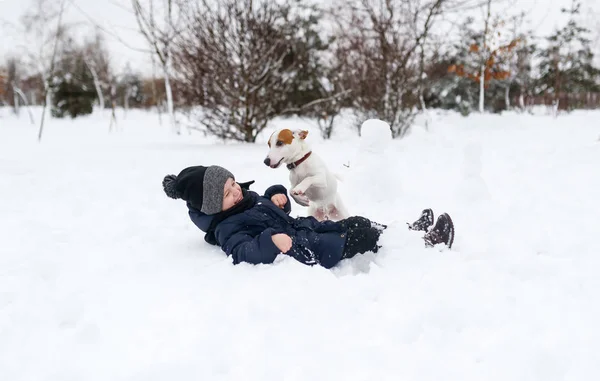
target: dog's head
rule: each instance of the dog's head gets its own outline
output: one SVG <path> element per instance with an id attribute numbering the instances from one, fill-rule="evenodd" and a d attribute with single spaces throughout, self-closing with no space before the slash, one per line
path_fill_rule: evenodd
<path id="1" fill-rule="evenodd" d="M 272 168 L 278 168 L 283 163 L 290 163 L 305 149 L 302 143 L 309 133 L 305 130 L 299 130 L 281 129 L 274 132 L 269 139 L 268 144 L 270 148 L 264 163 Z"/>

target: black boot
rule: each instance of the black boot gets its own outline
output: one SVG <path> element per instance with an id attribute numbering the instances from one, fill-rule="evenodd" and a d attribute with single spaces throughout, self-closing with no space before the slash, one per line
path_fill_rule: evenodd
<path id="1" fill-rule="evenodd" d="M 341 226 L 342 224 L 343 230 L 355 229 L 360 228 L 367 228 L 371 227 L 371 221 L 368 219 L 364 217 L 358 216 L 354 216 L 338 221 L 338 222 Z"/>
<path id="2" fill-rule="evenodd" d="M 362 227 L 358 228 L 348 229 L 346 242 L 344 247 L 343 258 L 351 258 L 360 253 L 360 254 L 371 251 L 376 253 L 381 246 L 377 245 L 378 240 L 381 234 L 379 229 L 371 227 Z"/>
<path id="3" fill-rule="evenodd" d="M 455 232 L 453 222 L 448 214 L 445 213 L 439 216 L 434 227 L 428 232 L 427 232 L 423 238 L 427 247 L 432 247 L 437 244 L 442 243 L 446 244 L 450 248 L 452 247 Z"/>
<path id="4" fill-rule="evenodd" d="M 370 220 L 364 217 L 360 216 L 353 216 L 337 222 L 343 227 L 343 230 L 346 230 L 360 228 L 369 228 L 371 227 L 376 228 L 379 230 L 383 230 L 387 228 L 387 226 Z"/>
<path id="5" fill-rule="evenodd" d="M 434 215 L 432 209 L 424 209 L 421 214 L 420 218 L 411 224 L 407 223 L 409 230 L 423 231 L 425 232 L 433 225 L 434 221 Z"/>
<path id="6" fill-rule="evenodd" d="M 371 222 L 371 227 L 372 227 L 380 231 L 381 232 L 386 229 L 387 229 L 387 225 L 379 223 L 372 221 Z"/>

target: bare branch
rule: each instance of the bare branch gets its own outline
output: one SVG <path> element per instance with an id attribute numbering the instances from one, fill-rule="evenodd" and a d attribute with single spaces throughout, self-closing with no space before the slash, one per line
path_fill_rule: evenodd
<path id="1" fill-rule="evenodd" d="M 38 136 L 38 141 L 41 141 L 42 136 L 43 132 L 46 109 L 48 106 L 48 98 L 49 86 L 48 82 L 52 80 L 53 75 L 56 62 L 56 58 L 57 50 L 59 39 L 61 33 L 62 19 L 65 7 L 66 0 L 61 0 L 60 5 L 60 9 L 58 14 L 58 18 L 54 43 L 50 64 L 50 69 L 48 75 L 44 80 L 46 84 L 45 89 L 44 100 L 44 104 L 42 112 L 41 122 L 39 131 Z"/>
<path id="2" fill-rule="evenodd" d="M 287 114 L 300 112 L 302 111 L 323 103 L 327 103 L 332 101 L 343 97 L 348 95 L 353 91 L 350 89 L 348 89 L 325 98 L 318 99 L 305 104 L 299 107 L 295 107 L 287 108 L 282 111 L 282 114 Z"/>
<path id="3" fill-rule="evenodd" d="M 144 53 L 149 53 L 151 50 L 135 47 L 133 46 L 119 36 L 119 34 L 109 30 L 105 28 L 99 24 L 86 12 L 73 0 L 68 0 L 72 6 L 92 24 L 96 28 L 100 30 L 115 39 L 120 43 L 126 47 L 132 50 Z"/>
<path id="4" fill-rule="evenodd" d="M 156 21 L 154 16 L 156 12 L 153 4 L 153 0 L 150 0 L 148 12 L 143 8 L 139 0 L 131 0 L 133 9 L 139 29 L 153 50 L 153 54 L 158 58 L 163 72 L 167 102 L 167 106 L 172 128 L 175 133 L 179 134 L 180 132 L 174 113 L 174 108 L 171 84 L 172 68 L 172 52 L 174 41 L 181 33 L 182 29 L 175 28 L 173 21 L 173 0 L 166 0 L 167 4 L 167 8 L 164 14 L 164 24 L 161 29 Z"/>

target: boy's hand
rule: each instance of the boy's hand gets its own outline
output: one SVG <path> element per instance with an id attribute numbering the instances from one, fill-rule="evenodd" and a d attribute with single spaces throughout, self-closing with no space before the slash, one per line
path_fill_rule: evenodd
<path id="1" fill-rule="evenodd" d="M 277 194 L 271 197 L 271 201 L 278 207 L 282 209 L 284 208 L 288 200 L 285 194 Z"/>
<path id="2" fill-rule="evenodd" d="M 291 238 L 287 234 L 281 233 L 280 234 L 276 234 L 272 235 L 272 240 L 273 242 L 282 253 L 286 253 L 290 250 L 292 246 L 292 242 Z"/>

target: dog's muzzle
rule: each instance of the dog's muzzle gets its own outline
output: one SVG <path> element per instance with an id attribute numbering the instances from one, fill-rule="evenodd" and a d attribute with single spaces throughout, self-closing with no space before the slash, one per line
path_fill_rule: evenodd
<path id="1" fill-rule="evenodd" d="M 284 159 L 285 158 L 282 158 L 278 161 L 280 162 L 275 163 L 268 157 L 264 160 L 264 164 L 274 169 L 279 167 L 279 166 Z"/>

